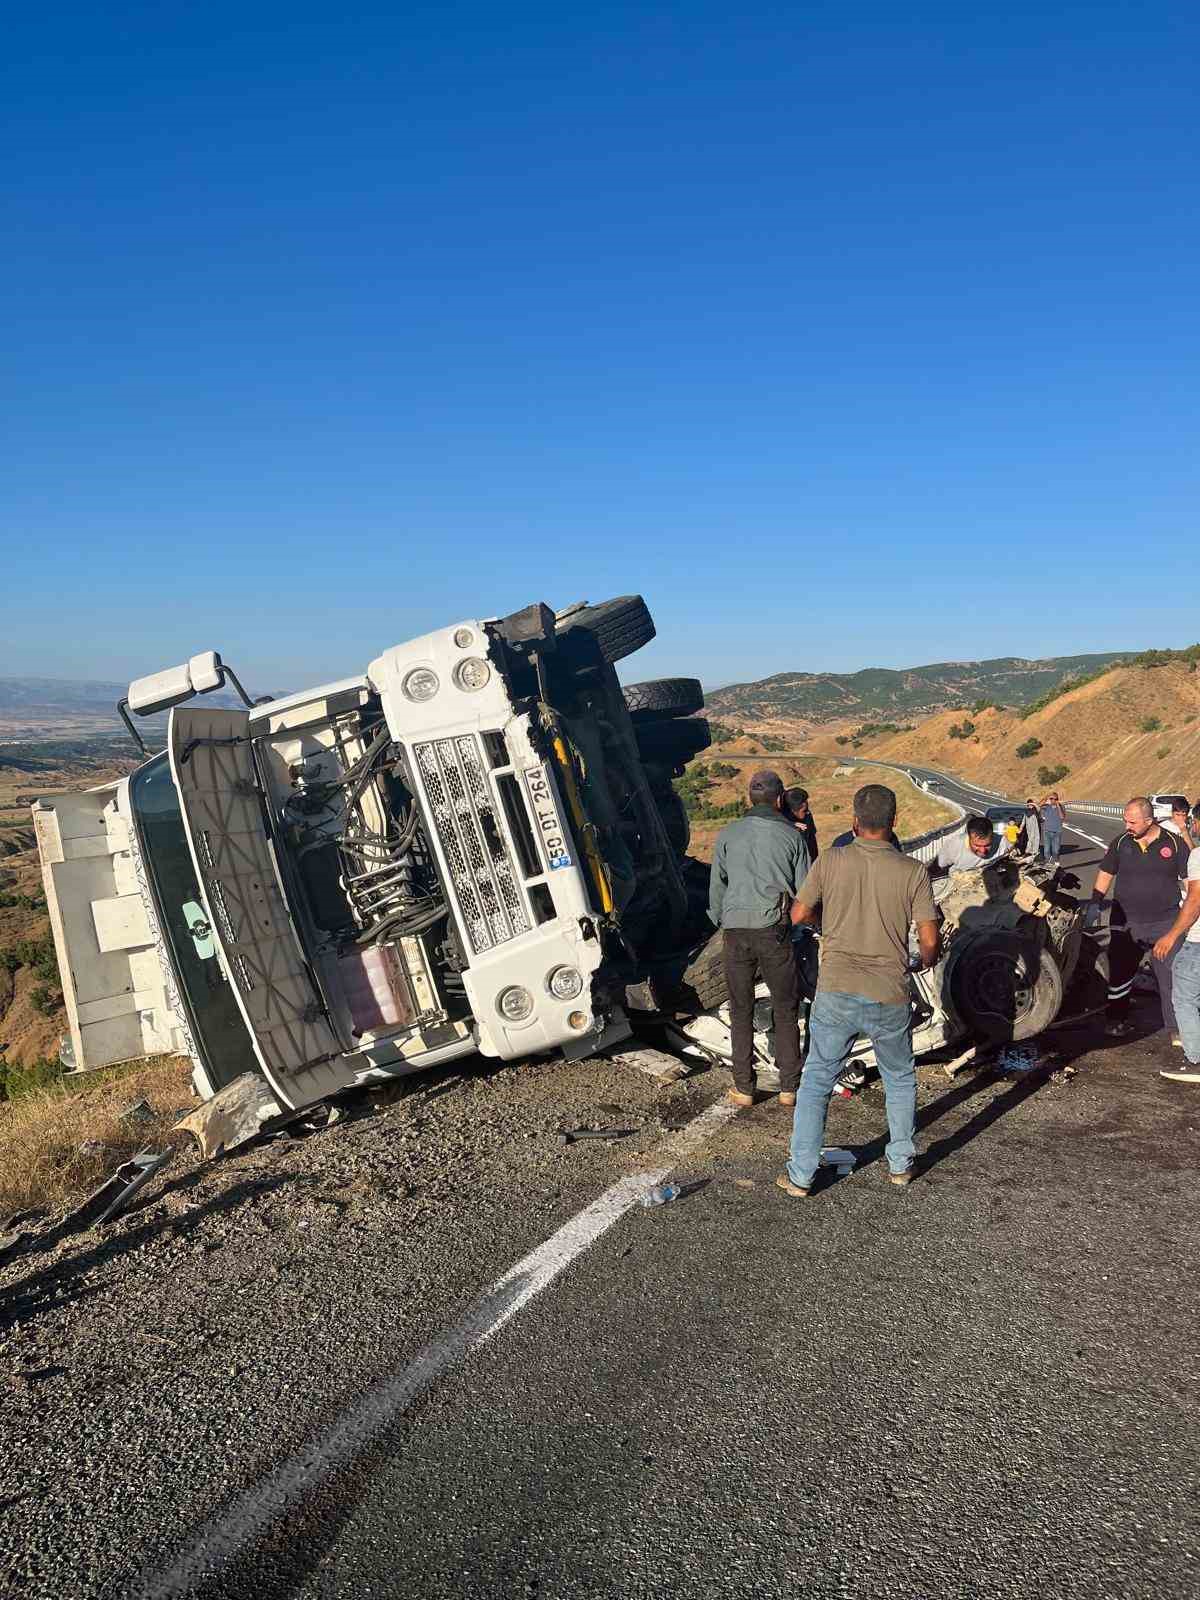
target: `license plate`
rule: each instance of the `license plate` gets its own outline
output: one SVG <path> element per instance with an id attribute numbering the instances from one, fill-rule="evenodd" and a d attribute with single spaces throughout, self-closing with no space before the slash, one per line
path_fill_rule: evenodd
<path id="1" fill-rule="evenodd" d="M 526 769 L 525 776 L 536 826 L 550 870 L 572 867 L 573 863 L 566 836 L 558 815 L 555 798 L 544 770 L 540 768 Z"/>

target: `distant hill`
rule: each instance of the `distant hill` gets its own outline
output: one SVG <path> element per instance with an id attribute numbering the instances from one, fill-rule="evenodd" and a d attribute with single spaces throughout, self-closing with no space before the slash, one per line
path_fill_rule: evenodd
<path id="1" fill-rule="evenodd" d="M 977 661 L 937 663 L 898 670 L 869 668 L 850 674 L 786 672 L 758 681 L 730 685 L 706 694 L 708 714 L 754 720 L 780 718 L 822 723 L 857 718 L 867 721 L 926 716 L 943 709 L 964 707 L 983 701 L 1018 707 L 1029 704 L 1069 677 L 1081 677 L 1136 654 L 1128 651 L 1034 659 L 1009 657 Z"/>
<path id="2" fill-rule="evenodd" d="M 0 739 L 103 733 L 120 729 L 122 725 L 116 710 L 117 701 L 127 693 L 129 683 L 32 677 L 0 677 Z M 207 697 L 210 704 L 232 707 L 241 705 L 241 701 L 231 689 Z"/>
<path id="3" fill-rule="evenodd" d="M 814 733 L 805 746 L 816 751 L 841 752 L 954 772 L 1009 794 L 1040 797 L 1053 785 L 1069 798 L 1119 802 L 1134 793 L 1177 792 L 1196 798 L 1200 785 L 1200 649 L 1174 653 L 1150 664 L 1123 665 L 1024 711 L 987 709 L 976 712 L 941 711 L 900 732 L 879 731 L 855 737 L 831 727 Z"/>

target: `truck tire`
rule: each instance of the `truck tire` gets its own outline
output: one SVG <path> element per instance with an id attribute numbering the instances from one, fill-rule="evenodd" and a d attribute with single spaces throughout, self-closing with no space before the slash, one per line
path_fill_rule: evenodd
<path id="1" fill-rule="evenodd" d="M 623 695 L 632 719 L 636 723 L 657 718 L 676 718 L 688 716 L 701 710 L 704 704 L 703 690 L 699 681 L 691 678 L 667 678 L 624 686 Z"/>
<path id="2" fill-rule="evenodd" d="M 1062 974 L 1051 950 L 1039 948 L 1013 931 L 993 929 L 962 942 L 953 950 L 943 980 L 951 1006 L 971 1033 L 985 1041 L 997 1043 L 1030 1039 L 1045 1030 L 1058 1016 L 1063 1000 Z"/>
<path id="3" fill-rule="evenodd" d="M 685 856 L 690 842 L 690 822 L 683 802 L 679 795 L 673 791 L 667 796 L 657 797 L 657 803 L 661 814 L 668 839 L 676 853 L 681 857 Z"/>
<path id="4" fill-rule="evenodd" d="M 594 638 L 604 660 L 611 665 L 632 654 L 655 637 L 656 629 L 649 610 L 641 596 L 622 596 L 575 610 L 565 620 L 558 630 L 561 634 L 581 628 Z"/>
<path id="5" fill-rule="evenodd" d="M 669 977 L 659 976 L 651 978 L 651 988 L 659 1007 L 662 1011 L 694 1015 L 716 1009 L 728 1001 L 728 988 L 724 969 L 723 933 L 717 929 L 681 970 Z"/>
<path id="6" fill-rule="evenodd" d="M 635 730 L 639 751 L 644 761 L 670 767 L 682 766 L 711 744 L 711 732 L 707 719 L 691 717 L 687 718 L 637 723 Z"/>

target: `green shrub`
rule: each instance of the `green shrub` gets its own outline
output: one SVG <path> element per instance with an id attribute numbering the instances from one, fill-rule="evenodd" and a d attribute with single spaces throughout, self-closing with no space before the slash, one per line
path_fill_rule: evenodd
<path id="1" fill-rule="evenodd" d="M 1037 775 L 1039 784 L 1049 787 L 1059 783 L 1070 771 L 1068 766 L 1062 764 L 1050 767 L 1044 765 L 1039 767 Z"/>
<path id="2" fill-rule="evenodd" d="M 61 1083 L 64 1071 L 62 1064 L 56 1060 L 41 1059 L 27 1066 L 19 1066 L 0 1057 L 0 1100 L 7 1099 L 16 1100 L 28 1094 L 53 1088 Z"/>
<path id="3" fill-rule="evenodd" d="M 31 992 L 30 997 L 34 1010 L 43 1015 L 51 1015 L 61 1003 L 61 996 L 45 985 L 37 985 Z"/>
<path id="4" fill-rule="evenodd" d="M 1141 731 L 1146 732 L 1150 732 L 1159 731 L 1162 726 L 1161 720 L 1156 716 L 1150 716 L 1141 720 L 1140 727 Z"/>
<path id="5" fill-rule="evenodd" d="M 706 770 L 712 777 L 721 778 L 737 777 L 739 769 L 731 763 L 717 761 L 710 763 Z"/>
<path id="6" fill-rule="evenodd" d="M 948 730 L 948 738 L 953 739 L 966 740 L 976 733 L 976 725 L 969 720 L 965 720 L 961 723 L 952 724 Z"/>
<path id="7" fill-rule="evenodd" d="M 1015 755 L 1021 759 L 1029 759 L 1043 748 L 1042 742 L 1034 737 L 1030 737 L 1015 748 Z"/>
<path id="8" fill-rule="evenodd" d="M 1167 746 L 1164 746 L 1155 751 L 1156 759 L 1162 760 L 1171 753 L 1171 747 Z"/>
<path id="9" fill-rule="evenodd" d="M 780 752 L 786 749 L 788 743 L 783 739 L 776 736 L 755 734 L 755 736 L 765 752 L 772 753 Z"/>
<path id="10" fill-rule="evenodd" d="M 722 744 L 731 742 L 735 739 L 743 736 L 745 730 L 725 723 L 710 720 L 709 724 L 711 737 L 714 744 Z"/>
<path id="11" fill-rule="evenodd" d="M 836 743 L 840 746 L 844 746 L 850 743 L 850 739 L 849 736 L 836 736 Z"/>

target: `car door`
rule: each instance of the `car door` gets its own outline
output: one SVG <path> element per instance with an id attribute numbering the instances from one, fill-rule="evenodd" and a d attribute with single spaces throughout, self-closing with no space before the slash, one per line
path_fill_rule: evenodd
<path id="1" fill-rule="evenodd" d="M 170 763 L 208 920 L 264 1074 L 278 1098 L 289 1107 L 310 1104 L 354 1082 L 355 1070 L 334 1028 L 290 910 L 280 879 L 251 747 L 247 712 L 185 705 L 171 711 L 169 734 Z"/>

